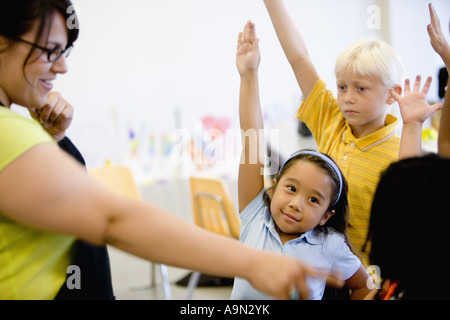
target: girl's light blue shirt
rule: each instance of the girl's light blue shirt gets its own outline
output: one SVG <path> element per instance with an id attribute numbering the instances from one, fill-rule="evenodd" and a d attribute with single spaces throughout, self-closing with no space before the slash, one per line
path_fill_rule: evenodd
<path id="1" fill-rule="evenodd" d="M 350 278 L 361 266 L 361 262 L 358 257 L 353 254 L 345 242 L 342 234 L 338 233 L 331 229 L 326 236 L 321 233 L 317 234 L 312 230 L 305 233 L 299 237 L 283 244 L 275 228 L 275 224 L 268 208 L 263 201 L 264 188 L 259 195 L 244 209 L 240 216 L 241 220 L 240 241 L 251 247 L 262 250 L 280 253 L 296 258 L 306 265 L 312 266 L 325 271 L 335 270 L 341 272 L 343 280 Z M 231 299 L 244 300 L 255 300 L 270 299 L 272 298 L 254 289 L 246 279 L 236 278 L 234 282 Z M 310 291 L 310 299 L 319 300 L 322 298 L 325 288 L 325 279 L 308 278 L 307 280 Z"/>

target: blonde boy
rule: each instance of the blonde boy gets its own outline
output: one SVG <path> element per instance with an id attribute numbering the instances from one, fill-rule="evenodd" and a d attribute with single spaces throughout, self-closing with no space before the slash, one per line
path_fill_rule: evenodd
<path id="1" fill-rule="evenodd" d="M 308 54 L 306 46 L 281 0 L 264 0 L 265 4 L 283 49 L 292 67 L 304 97 L 304 100 L 298 111 L 297 118 L 306 123 L 315 138 L 319 151 L 330 155 L 338 164 L 347 179 L 349 187 L 348 197 L 350 210 L 350 222 L 349 235 L 352 245 L 361 253 L 363 262 L 368 266 L 368 252 L 361 252 L 366 239 L 370 215 L 370 209 L 374 192 L 378 182 L 380 173 L 391 163 L 398 160 L 399 153 L 407 157 L 412 145 L 415 152 L 420 144 L 421 123 L 415 120 L 410 123 L 404 122 L 401 142 L 396 130 L 399 120 L 388 112 L 389 106 L 396 101 L 391 93 L 401 95 L 404 76 L 404 69 L 401 57 L 385 42 L 375 39 L 362 39 L 355 42 L 340 54 L 337 60 L 335 69 L 338 93 L 337 98 L 326 88 L 326 84 L 319 76 Z M 431 79 L 427 79 L 428 86 Z"/>

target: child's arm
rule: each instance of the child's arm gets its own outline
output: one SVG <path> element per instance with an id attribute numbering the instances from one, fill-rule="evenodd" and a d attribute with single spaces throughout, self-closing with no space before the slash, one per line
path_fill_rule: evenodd
<path id="1" fill-rule="evenodd" d="M 446 66 L 447 70 L 450 74 L 450 46 L 446 40 L 442 31 L 439 19 L 432 5 L 430 3 L 429 7 L 431 22 L 427 27 L 427 30 L 430 37 L 430 42 L 434 50 L 440 55 Z M 450 157 L 450 95 L 448 89 L 445 96 L 444 106 L 442 110 L 438 142 L 438 153 L 444 157 Z M 449 33 L 450 31 L 450 24 L 449 26 Z M 450 83 L 450 79 L 449 81 L 446 83 Z"/>
<path id="2" fill-rule="evenodd" d="M 439 130 L 438 147 L 438 151 L 439 155 L 443 157 L 450 158 L 450 90 L 446 90 L 444 105 L 442 110 Z M 450 84 L 450 78 L 448 82 Z"/>
<path id="3" fill-rule="evenodd" d="M 287 58 L 292 67 L 298 83 L 305 99 L 307 98 L 314 87 L 319 78 L 319 76 L 308 54 L 307 48 L 301 34 L 297 29 L 288 12 L 282 0 L 264 0 L 267 9 L 279 40 Z"/>
<path id="4" fill-rule="evenodd" d="M 444 62 L 448 71 L 450 71 L 450 45 L 446 40 L 441 28 L 440 20 L 439 19 L 432 4 L 430 2 L 429 7 L 431 23 L 427 26 L 427 30 L 430 38 L 430 42 L 434 50 L 440 55 Z"/>
<path id="5" fill-rule="evenodd" d="M 414 88 L 412 93 L 410 87 L 410 80 L 406 78 L 404 91 L 405 95 L 402 97 L 391 88 L 390 93 L 399 104 L 401 113 L 403 120 L 403 125 L 399 153 L 399 160 L 411 157 L 422 156 L 422 126 L 424 121 L 430 117 L 433 113 L 442 108 L 441 102 L 430 106 L 427 102 L 426 99 L 432 81 L 432 77 L 428 77 L 421 91 L 420 89 L 421 76 L 419 74 L 416 78 Z"/>
<path id="6" fill-rule="evenodd" d="M 362 300 L 368 296 L 374 289 L 370 289 L 367 285 L 367 281 L 370 276 L 362 264 L 354 275 L 345 281 L 345 285 L 352 290 L 351 299 L 354 300 Z"/>
<path id="7" fill-rule="evenodd" d="M 260 55 L 258 43 L 260 41 L 256 37 L 254 24 L 249 21 L 245 26 L 243 32 L 239 33 L 236 61 L 241 80 L 240 86 L 239 109 L 242 142 L 243 146 L 239 171 L 238 184 L 239 212 L 242 212 L 253 199 L 260 193 L 264 186 L 264 178 L 263 173 L 264 165 L 260 158 L 264 151 L 264 141 L 259 140 L 260 136 L 263 137 L 262 130 L 264 129 L 259 97 L 258 70 L 260 59 Z"/>

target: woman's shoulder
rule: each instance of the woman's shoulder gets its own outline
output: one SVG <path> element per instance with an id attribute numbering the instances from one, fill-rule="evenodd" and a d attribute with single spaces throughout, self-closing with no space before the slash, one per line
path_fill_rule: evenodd
<path id="1" fill-rule="evenodd" d="M 16 158 L 21 154 L 30 148 L 38 144 L 47 142 L 56 144 L 52 137 L 46 132 L 38 122 L 20 115 L 6 108 L 0 108 L 0 150 L 2 150 L 0 160 L 0 169 L 1 169 Z"/>
<path id="2" fill-rule="evenodd" d="M 54 142 L 53 138 L 42 128 L 41 124 L 34 120 L 21 115 L 8 109 L 4 108 L 0 108 L 0 133 L 2 138 L 0 141 L 4 141 L 7 140 L 14 143 L 18 142 L 23 140 L 28 141 L 44 140 L 50 142 Z M 5 139 L 6 136 L 9 139 Z"/>
<path id="3" fill-rule="evenodd" d="M 0 130 L 4 131 L 12 129 L 16 129 L 10 132 L 11 135 L 18 131 L 17 129 L 22 129 L 22 128 L 27 129 L 41 131 L 45 132 L 40 124 L 36 121 L 19 114 L 9 109 L 4 107 L 0 107 L 0 124 L 1 122 Z"/>

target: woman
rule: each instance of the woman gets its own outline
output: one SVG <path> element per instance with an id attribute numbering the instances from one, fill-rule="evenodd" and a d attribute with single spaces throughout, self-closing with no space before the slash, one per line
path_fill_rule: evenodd
<path id="1" fill-rule="evenodd" d="M 298 261 L 276 254 L 254 250 L 235 241 L 208 232 L 182 220 L 147 202 L 132 200 L 112 194 L 89 177 L 81 165 L 59 148 L 52 137 L 47 134 L 37 122 L 26 119 L 7 109 L 14 103 L 41 112 L 52 89 L 52 82 L 58 74 L 67 72 L 66 58 L 78 34 L 78 29 L 67 30 L 66 22 L 69 17 L 66 10 L 71 4 L 69 0 L 20 0 L 1 4 L 2 17 L 0 24 L 0 100 L 5 108 L 0 108 L 0 194 L 0 231 L 2 242 L 0 254 L 0 299 L 53 299 L 65 285 L 67 267 L 73 264 L 75 241 L 81 239 L 96 245 L 109 244 L 145 259 L 221 276 L 246 278 L 255 288 L 278 298 L 287 299 L 298 288 L 301 298 L 307 298 L 308 292 L 305 281 L 305 274 L 318 274 L 315 270 L 304 266 Z"/>

